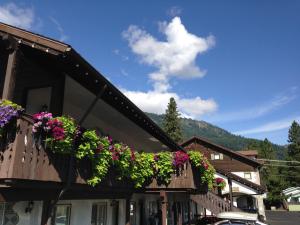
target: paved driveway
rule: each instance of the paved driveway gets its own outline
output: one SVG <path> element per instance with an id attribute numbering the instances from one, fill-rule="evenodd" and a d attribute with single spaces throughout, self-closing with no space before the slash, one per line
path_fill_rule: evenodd
<path id="1" fill-rule="evenodd" d="M 296 212 L 280 211 L 266 211 L 267 223 L 271 225 L 300 225 L 300 212 Z"/>

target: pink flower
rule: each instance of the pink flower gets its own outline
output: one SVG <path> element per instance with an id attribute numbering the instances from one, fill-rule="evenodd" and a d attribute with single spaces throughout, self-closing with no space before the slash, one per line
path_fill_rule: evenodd
<path id="1" fill-rule="evenodd" d="M 225 182 L 223 178 L 218 177 L 218 178 L 215 179 L 216 184 L 219 184 Z"/>
<path id="2" fill-rule="evenodd" d="M 60 140 L 64 139 L 65 133 L 64 134 L 64 129 L 60 127 L 54 127 L 52 130 L 53 135 L 54 139 L 58 141 L 59 140 Z"/>
<path id="3" fill-rule="evenodd" d="M 183 151 L 182 151 L 178 150 L 180 151 L 176 151 L 174 155 L 174 158 L 173 165 L 176 166 L 184 165 L 189 159 L 189 157 L 187 153 Z"/>

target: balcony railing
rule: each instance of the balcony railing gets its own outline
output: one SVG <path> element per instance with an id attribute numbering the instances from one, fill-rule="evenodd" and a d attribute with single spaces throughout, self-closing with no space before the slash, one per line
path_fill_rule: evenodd
<path id="1" fill-rule="evenodd" d="M 44 148 L 44 146 L 34 139 L 32 133 L 33 119 L 28 116 L 24 116 L 17 120 L 16 133 L 9 136 L 10 141 L 1 144 L 0 155 L 0 182 L 4 182 L 6 180 L 20 180 L 44 182 L 67 182 L 69 171 L 70 156 L 68 155 L 55 154 L 51 151 Z M 186 164 L 182 170 L 174 172 L 171 182 L 167 187 L 163 185 L 159 185 L 156 180 L 155 180 L 145 188 L 147 189 L 196 189 L 201 186 L 203 188 L 200 183 L 200 178 L 190 164 Z M 91 162 L 88 160 L 80 160 L 75 163 L 72 172 L 71 179 L 73 184 L 87 184 L 87 180 L 91 177 L 92 171 Z M 133 184 L 129 182 L 116 180 L 115 170 L 110 170 L 110 171 L 105 180 L 101 182 L 100 186 L 105 187 L 122 187 L 133 188 Z"/>

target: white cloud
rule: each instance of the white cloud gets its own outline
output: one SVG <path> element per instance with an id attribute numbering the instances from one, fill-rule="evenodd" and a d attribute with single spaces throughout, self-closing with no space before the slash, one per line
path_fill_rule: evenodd
<path id="1" fill-rule="evenodd" d="M 253 119 L 261 117 L 268 114 L 273 111 L 291 102 L 297 98 L 297 92 L 298 88 L 296 87 L 292 87 L 290 88 L 284 92 L 279 94 L 269 101 L 257 106 L 253 106 L 246 109 L 242 109 L 236 112 L 222 113 L 219 115 L 215 115 L 209 118 L 208 117 L 209 121 L 214 122 L 225 122 L 240 121 Z"/>
<path id="2" fill-rule="evenodd" d="M 33 8 L 19 6 L 13 3 L 6 3 L 8 4 L 0 5 L 0 21 L 11 25 L 26 29 L 30 29 L 32 28 L 35 17 L 34 11 Z"/>
<path id="3" fill-rule="evenodd" d="M 167 15 L 172 16 L 170 17 L 174 17 L 180 15 L 182 12 L 183 11 L 181 7 L 177 6 L 173 6 L 167 10 Z"/>
<path id="4" fill-rule="evenodd" d="M 134 91 L 130 91 L 123 89 L 123 93 L 132 101 L 139 107 L 144 111 L 149 112 L 160 114 L 165 113 L 166 108 L 169 101 L 171 97 L 174 97 L 177 103 L 178 108 L 180 112 L 183 117 L 189 117 L 193 118 L 201 116 L 204 114 L 210 113 L 216 110 L 217 106 L 216 102 L 212 99 L 204 100 L 199 97 L 193 98 L 187 99 L 189 98 L 182 98 L 175 93 L 171 92 L 163 92 L 150 91 L 146 92 Z"/>
<path id="5" fill-rule="evenodd" d="M 167 92 L 170 88 L 169 80 L 171 77 L 184 78 L 199 78 L 204 76 L 206 72 L 202 70 L 196 65 L 195 61 L 198 55 L 205 52 L 215 44 L 215 38 L 211 35 L 205 38 L 197 36 L 188 32 L 178 16 L 176 17 L 169 23 L 164 22 L 160 24 L 160 29 L 166 37 L 166 41 L 160 41 L 137 26 L 131 25 L 127 30 L 123 32 L 123 37 L 127 40 L 132 51 L 139 56 L 142 62 L 157 68 L 157 70 L 148 75 L 153 84 L 154 90 L 157 92 Z"/>
<path id="6" fill-rule="evenodd" d="M 241 135 L 255 134 L 262 133 L 266 133 L 275 131 L 289 128 L 294 120 L 299 121 L 300 121 L 300 115 L 299 117 L 293 118 L 289 118 L 277 121 L 275 121 L 253 128 L 245 130 L 238 131 L 234 132 L 234 134 Z"/>
<path id="7" fill-rule="evenodd" d="M 50 20 L 53 22 L 57 29 L 59 33 L 60 37 L 59 36 L 59 41 L 63 42 L 66 41 L 69 37 L 66 35 L 64 30 L 60 23 L 55 18 L 51 17 L 50 16 Z"/>

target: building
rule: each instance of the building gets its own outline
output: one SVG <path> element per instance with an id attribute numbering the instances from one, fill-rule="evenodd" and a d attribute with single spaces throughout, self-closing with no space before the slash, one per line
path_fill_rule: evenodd
<path id="1" fill-rule="evenodd" d="M 136 106 L 70 46 L 64 43 L 21 29 L 0 23 L 0 98 L 10 100 L 24 107 L 27 111 L 16 122 L 16 130 L 10 130 L 12 134 L 9 138 L 1 140 L 0 159 L 0 224 L 37 225 L 81 225 L 85 224 L 100 225 L 122 225 L 126 224 L 137 225 L 167 224 L 172 225 L 190 224 L 192 218 L 197 212 L 196 203 L 191 199 L 191 195 L 195 196 L 206 195 L 208 186 L 201 184 L 198 172 L 188 162 L 182 172 L 172 174 L 171 181 L 168 186 L 163 185 L 154 180 L 142 188 L 136 190 L 130 182 L 116 179 L 115 169 L 108 170 L 108 174 L 100 184 L 94 187 L 87 184 L 87 180 L 93 172 L 91 160 L 76 160 L 72 154 L 66 155 L 53 153 L 48 150 L 40 139 L 35 140 L 32 133 L 33 121 L 32 114 L 38 112 L 47 110 L 56 116 L 69 115 L 77 120 L 85 128 L 97 129 L 119 141 L 135 148 L 154 153 L 159 150 L 170 151 L 176 151 L 182 149 Z"/>
<path id="2" fill-rule="evenodd" d="M 263 200 L 266 196 L 266 189 L 261 185 L 260 180 L 259 170 L 262 164 L 256 160 L 257 152 L 252 151 L 248 152 L 243 151 L 237 152 L 216 144 L 202 137 L 194 137 L 181 144 L 186 150 L 193 149 L 202 152 L 209 160 L 216 170 L 216 178 L 220 177 L 224 179 L 226 183 L 226 188 L 217 194 L 225 199 L 238 209 L 250 212 L 256 212 L 265 217 L 265 213 Z M 197 202 L 201 205 L 202 199 Z M 251 154 L 246 156 L 242 153 Z M 220 212 L 217 209 L 216 212 Z"/>
<path id="3" fill-rule="evenodd" d="M 287 198 L 286 199 L 288 206 L 289 211 L 300 211 L 300 187 L 291 187 L 282 191 L 283 195 Z"/>

